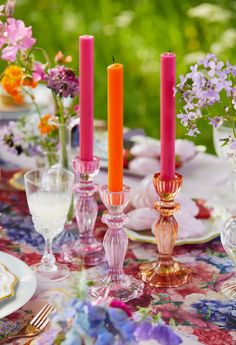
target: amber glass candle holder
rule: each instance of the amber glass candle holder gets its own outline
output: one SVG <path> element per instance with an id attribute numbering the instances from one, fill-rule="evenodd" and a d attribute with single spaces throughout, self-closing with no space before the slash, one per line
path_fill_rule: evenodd
<path id="1" fill-rule="evenodd" d="M 175 287 L 189 282 L 191 278 L 191 269 L 187 268 L 181 263 L 174 261 L 172 257 L 173 250 L 177 236 L 178 226 L 177 222 L 173 215 L 181 206 L 174 200 L 182 185 L 182 176 L 178 174 L 175 174 L 175 179 L 167 181 L 160 178 L 160 174 L 158 172 L 154 177 L 153 181 L 156 191 L 160 197 L 160 201 L 154 204 L 154 208 L 160 212 L 160 213 L 155 226 L 155 234 L 157 243 L 158 253 L 157 261 L 145 264 L 141 266 L 141 277 L 144 282 L 156 287 Z"/>

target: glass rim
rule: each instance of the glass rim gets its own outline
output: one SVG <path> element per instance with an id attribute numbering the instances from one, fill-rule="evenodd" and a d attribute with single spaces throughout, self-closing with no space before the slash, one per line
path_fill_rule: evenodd
<path id="1" fill-rule="evenodd" d="M 111 195 L 122 195 L 131 191 L 131 187 L 127 186 L 129 185 L 123 184 L 123 190 L 121 191 L 110 191 L 108 188 L 108 184 L 104 184 L 100 186 L 99 189 L 102 192 L 104 192 Z"/>
<path id="2" fill-rule="evenodd" d="M 27 176 L 33 173 L 39 172 L 42 171 L 48 171 L 51 169 L 49 168 L 47 169 L 43 168 L 40 168 L 36 169 L 31 169 L 26 172 L 25 171 L 24 177 L 24 181 L 28 183 L 34 184 L 36 186 L 40 187 L 41 185 L 41 184 L 31 180 L 29 180 L 31 179 Z M 65 172 L 69 175 L 71 180 L 74 182 L 74 177 L 75 179 L 74 173 L 64 168 L 55 167 L 54 170 L 61 170 Z M 69 181 L 70 180 L 63 182 L 60 183 L 63 185 L 68 183 Z"/>

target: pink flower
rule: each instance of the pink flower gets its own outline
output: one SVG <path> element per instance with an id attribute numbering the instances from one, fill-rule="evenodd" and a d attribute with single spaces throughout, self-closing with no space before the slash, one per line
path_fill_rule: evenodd
<path id="1" fill-rule="evenodd" d="M 78 114 L 79 114 L 80 109 L 80 105 L 78 103 L 74 108 L 75 113 Z"/>
<path id="2" fill-rule="evenodd" d="M 18 51 L 18 47 L 16 46 L 9 46 L 5 47 L 2 51 L 2 59 L 10 62 L 14 62 L 16 58 L 16 55 Z"/>
<path id="3" fill-rule="evenodd" d="M 3 37 L 0 43 L 1 47 L 6 44 L 2 52 L 2 59 L 12 62 L 16 59 L 16 55 L 18 51 L 24 51 L 31 48 L 36 41 L 36 39 L 32 37 L 32 27 L 25 27 L 23 20 L 17 20 L 13 18 L 8 18 L 4 28 L 5 30 L 3 34 Z"/>
<path id="4" fill-rule="evenodd" d="M 5 6 L 5 13 L 7 17 L 12 17 L 13 15 L 14 10 L 16 2 L 16 0 L 8 0 Z"/>
<path id="5" fill-rule="evenodd" d="M 110 307 L 122 309 L 128 316 L 129 317 L 133 316 L 132 315 L 132 313 L 129 307 L 123 302 L 119 300 L 112 300 L 110 304 Z"/>
<path id="6" fill-rule="evenodd" d="M 44 66 L 40 63 L 39 62 L 35 62 L 33 70 L 33 75 L 32 73 L 34 81 L 37 82 L 41 80 L 45 80 L 46 76 L 46 74 L 44 70 Z"/>

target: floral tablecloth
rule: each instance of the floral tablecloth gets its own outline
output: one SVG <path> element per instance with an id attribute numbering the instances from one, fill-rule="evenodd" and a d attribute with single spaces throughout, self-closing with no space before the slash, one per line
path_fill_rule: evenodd
<path id="1" fill-rule="evenodd" d="M 233 275 L 233 264 L 227 257 L 218 238 L 206 244 L 188 245 L 176 247 L 174 253 L 175 257 L 191 266 L 193 273 L 193 278 L 190 284 L 177 288 L 161 289 L 153 288 L 146 285 L 144 293 L 141 297 L 127 303 L 134 311 L 138 306 L 145 308 L 151 313 L 155 314 L 160 312 L 164 320 L 189 337 L 186 345 L 193 343 L 212 345 L 236 345 L 236 301 L 228 301 L 218 292 L 219 284 Z M 29 265 L 39 261 L 43 247 L 43 238 L 34 231 L 31 219 L 29 215 L 24 192 L 17 191 L 7 183 L 14 172 L 4 165 L 4 169 L 1 173 L 0 192 L 0 222 L 1 226 L 0 233 L 0 250 L 18 257 Z M 23 320 L 28 318 L 48 299 L 56 294 L 60 294 L 64 288 L 70 286 L 70 281 L 66 281 L 52 287 L 40 286 L 29 303 L 18 311 L 4 319 L 0 320 L 0 337 L 12 332 L 22 324 Z M 125 261 L 125 272 L 138 277 L 140 263 L 156 258 L 156 246 L 131 242 Z M 98 216 L 96 230 L 97 236 L 101 237 L 105 230 Z M 74 267 L 70 267 L 72 271 L 72 278 L 76 273 Z M 59 252 L 56 259 L 60 260 Z"/>

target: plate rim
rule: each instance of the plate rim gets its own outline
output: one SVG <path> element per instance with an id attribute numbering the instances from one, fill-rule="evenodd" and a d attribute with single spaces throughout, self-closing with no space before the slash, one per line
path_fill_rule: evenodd
<path id="1" fill-rule="evenodd" d="M 190 244 L 201 244 L 206 243 L 220 236 L 220 232 L 214 232 L 216 233 L 212 233 L 207 236 L 203 236 L 197 239 L 195 238 L 188 239 L 184 239 L 176 240 L 175 245 L 176 246 L 178 246 Z M 154 236 L 143 235 L 139 234 L 138 235 L 139 238 L 136 237 L 137 233 L 140 233 L 137 231 L 133 230 L 126 227 L 125 229 L 126 233 L 130 240 L 135 241 L 141 243 L 156 244 L 156 240 Z M 148 238 L 149 236 L 149 240 Z"/>
<path id="2" fill-rule="evenodd" d="M 13 260 L 20 261 L 21 265 L 25 267 L 25 269 L 29 271 L 31 273 L 32 281 L 33 286 L 29 294 L 26 298 L 22 300 L 22 297 L 18 298 L 23 301 L 17 305 L 17 308 L 14 307 L 10 312 L 4 312 L 2 314 L 2 310 L 4 310 L 4 306 L 0 308 L 0 319 L 1 319 L 15 312 L 21 308 L 31 299 L 35 292 L 37 287 L 37 280 L 35 274 L 34 274 L 32 269 L 22 260 L 15 256 L 8 253 L 6 253 L 2 251 L 0 251 L 0 257 L 3 253 L 5 256 L 13 258 Z M 18 285 L 21 281 L 21 277 L 18 277 L 17 275 L 18 283 Z M 17 298 L 17 290 L 16 290 L 14 298 Z"/>

